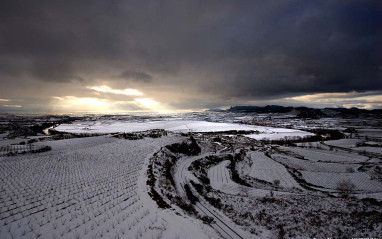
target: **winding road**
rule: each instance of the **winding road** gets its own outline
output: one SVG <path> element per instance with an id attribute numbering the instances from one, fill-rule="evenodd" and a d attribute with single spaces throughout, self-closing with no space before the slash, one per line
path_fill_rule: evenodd
<path id="1" fill-rule="evenodd" d="M 195 202 L 195 208 L 201 215 L 205 215 L 210 217 L 214 219 L 214 223 L 210 225 L 221 234 L 224 238 L 233 239 L 244 239 L 246 234 L 240 229 L 235 227 L 228 222 L 207 203 L 203 199 L 199 197 L 199 202 Z M 187 169 L 193 161 L 203 158 L 211 154 L 207 153 L 207 154 L 200 155 L 192 157 L 187 157 L 181 158 L 178 162 L 176 166 L 175 176 L 175 180 L 178 191 L 185 196 L 186 194 L 184 189 L 184 185 L 189 183 L 191 179 L 195 181 L 199 181 Z"/>

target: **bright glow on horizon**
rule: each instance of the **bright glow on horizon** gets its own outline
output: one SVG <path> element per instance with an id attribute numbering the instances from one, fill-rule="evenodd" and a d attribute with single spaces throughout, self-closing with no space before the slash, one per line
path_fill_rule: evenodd
<path id="1" fill-rule="evenodd" d="M 71 96 L 57 97 L 55 96 L 51 98 L 58 100 L 54 107 L 59 106 L 66 110 L 70 110 L 78 112 L 80 111 L 95 112 L 104 112 L 102 113 L 111 112 L 116 112 L 137 111 L 160 112 L 170 112 L 158 102 L 152 99 L 146 98 L 137 98 L 132 101 L 114 101 L 106 99 L 95 98 L 91 97 L 79 97 Z"/>
<path id="2" fill-rule="evenodd" d="M 20 108 L 23 106 L 19 105 L 3 105 L 1 106 L 12 108 Z"/>
<path id="3" fill-rule="evenodd" d="M 157 102 L 154 100 L 146 98 L 140 99 L 139 98 L 134 100 L 140 105 L 146 108 L 150 108 L 151 109 L 155 107 L 157 104 L 158 106 L 158 102 Z"/>
<path id="4" fill-rule="evenodd" d="M 364 93 L 352 92 L 347 93 L 320 93 L 300 96 L 285 98 L 285 100 L 297 101 L 298 102 L 312 104 L 312 103 L 333 104 L 338 104 L 346 108 L 350 108 L 354 107 L 368 109 L 372 109 L 375 105 L 380 106 L 382 105 L 382 92 L 367 92 L 372 95 L 365 95 Z"/>
<path id="5" fill-rule="evenodd" d="M 115 94 L 132 95 L 142 95 L 144 94 L 138 91 L 139 90 L 131 89 L 125 89 L 123 90 L 113 89 L 107 86 L 103 85 L 104 86 L 90 86 L 86 87 L 88 88 L 95 91 L 100 92 L 111 93 Z"/>
<path id="6" fill-rule="evenodd" d="M 20 108 L 23 106 L 14 104 L 9 104 L 10 102 L 12 100 L 6 99 L 0 99 L 0 102 L 7 102 L 8 104 L 2 105 L 0 105 L 0 107 L 13 108 Z"/>
<path id="7" fill-rule="evenodd" d="M 63 108 L 66 110 L 80 111 L 95 112 L 129 112 L 136 111 L 159 112 L 169 112 L 169 110 L 165 107 L 161 103 L 150 98 L 135 98 L 134 100 L 124 101 L 125 100 L 119 101 L 96 97 L 87 97 L 65 96 L 60 97 L 54 96 L 51 98 L 58 100 L 53 107 L 57 107 L 58 106 Z M 143 95 L 143 93 L 138 91 L 134 89 L 127 89 L 121 90 L 113 89 L 107 86 L 103 85 L 104 86 L 90 86 L 86 87 L 97 92 L 104 92 L 108 93 L 128 95 L 128 96 L 135 95 Z"/>
<path id="8" fill-rule="evenodd" d="M 72 103 L 76 104 L 80 104 L 96 106 L 105 106 L 110 104 L 107 100 L 103 99 L 93 98 L 79 98 L 71 96 L 67 97 L 70 99 L 72 99 L 75 101 Z"/>

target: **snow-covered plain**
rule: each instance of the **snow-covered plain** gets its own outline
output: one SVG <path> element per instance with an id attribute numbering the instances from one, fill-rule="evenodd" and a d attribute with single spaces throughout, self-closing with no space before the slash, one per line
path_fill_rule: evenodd
<path id="1" fill-rule="evenodd" d="M 281 139 L 285 137 L 295 136 L 298 137 L 304 137 L 312 134 L 311 133 L 298 130 L 290 129 L 267 127 L 229 123 L 221 123 L 202 121 L 180 120 L 164 120 L 162 121 L 136 122 L 114 121 L 109 121 L 105 122 L 101 121 L 87 122 L 78 122 L 71 124 L 62 124 L 55 128 L 57 131 L 73 133 L 110 133 L 135 132 L 144 131 L 152 129 L 163 129 L 168 131 L 185 133 L 190 132 L 217 132 L 234 130 L 255 131 L 259 131 L 259 134 L 250 134 L 245 136 L 259 140 L 264 138 L 273 139 Z"/>

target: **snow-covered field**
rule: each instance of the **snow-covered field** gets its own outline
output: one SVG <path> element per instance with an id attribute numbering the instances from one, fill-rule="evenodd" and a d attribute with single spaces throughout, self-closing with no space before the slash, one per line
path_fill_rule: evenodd
<path id="1" fill-rule="evenodd" d="M 211 180 L 215 186 L 213 187 L 217 188 L 218 187 L 217 185 L 218 183 L 227 184 L 231 182 L 232 180 L 229 178 L 231 177 L 227 167 L 230 163 L 231 162 L 227 160 L 223 162 L 212 167 L 211 168 L 208 172 L 208 175 Z"/>
<path id="2" fill-rule="evenodd" d="M 367 198 L 373 198 L 379 201 L 382 201 L 382 192 L 378 193 L 371 193 L 357 194 L 356 197 L 360 199 Z"/>
<path id="3" fill-rule="evenodd" d="M 336 146 L 338 147 L 351 148 L 356 147 L 356 144 L 360 142 L 362 142 L 362 140 L 358 139 L 339 139 L 341 140 L 336 140 L 326 141 L 325 143 L 328 145 Z"/>
<path id="4" fill-rule="evenodd" d="M 325 144 L 340 147 L 347 148 L 358 151 L 363 151 L 373 153 L 382 154 L 382 148 L 380 143 L 379 142 L 371 141 L 366 141 L 358 139 L 339 139 L 341 140 L 326 141 Z M 359 146 L 361 147 L 357 147 L 357 143 Z M 360 146 L 359 144 L 363 145 L 364 146 Z"/>
<path id="5" fill-rule="evenodd" d="M 372 180 L 370 176 L 366 173 L 362 172 L 346 173 L 339 173 L 321 172 L 301 171 L 303 178 L 309 183 L 326 188 L 332 189 L 336 189 L 339 182 L 346 180 L 350 180 L 355 186 L 355 191 L 362 190 L 360 191 L 381 192 L 382 190 L 382 183 L 376 180 Z"/>
<path id="6" fill-rule="evenodd" d="M 382 130 L 380 129 L 357 129 L 357 132 L 358 130 L 360 136 L 366 137 L 377 138 L 382 138 Z"/>
<path id="7" fill-rule="evenodd" d="M 57 131 L 79 134 L 106 135 L 95 137 L 75 138 L 60 140 L 51 139 L 24 145 L 9 145 L 30 139 L 22 138 L 0 141 L 0 239 L 23 238 L 27 239 L 50 238 L 84 239 L 103 238 L 146 238 L 150 239 L 171 238 L 198 238 L 205 239 L 226 237 L 233 238 L 273 238 L 284 229 L 293 234 L 285 234 L 290 238 L 304 238 L 306 231 L 317 233 L 305 237 L 320 237 L 330 227 L 328 232 L 339 232 L 335 226 L 340 222 L 340 227 L 358 231 L 365 224 L 353 220 L 352 225 L 346 223 L 351 215 L 364 216 L 363 212 L 371 213 L 369 218 L 379 218 L 379 206 L 369 199 L 356 201 L 353 197 L 341 199 L 337 189 L 339 182 L 349 179 L 355 186 L 355 191 L 349 194 L 360 198 L 373 198 L 382 199 L 382 188 L 379 155 L 371 154 L 374 158 L 360 155 L 356 150 L 382 153 L 378 147 L 378 140 L 365 143 L 366 139 L 344 139 L 324 142 L 300 142 L 296 147 L 284 142 L 271 144 L 250 139 L 295 139 L 313 134 L 299 130 L 230 123 L 217 123 L 205 121 L 157 118 L 142 122 L 119 120 L 78 121 L 72 124 L 62 124 L 57 127 Z M 107 135 L 113 133 L 148 131 L 152 129 L 164 129 L 167 136 L 156 138 L 147 137 L 139 140 L 128 140 Z M 187 138 L 178 133 L 196 133 L 186 140 L 197 142 L 201 149 L 195 155 L 187 153 L 182 144 L 164 147 L 170 144 L 180 143 Z M 5 156 L 11 150 L 18 154 L 28 148 L 36 148 L 49 146 L 53 149 L 42 153 Z M 190 186 L 191 190 L 200 200 L 194 205 L 183 205 L 178 202 L 189 203 L 191 198 L 184 185 Z M 232 130 L 256 132 L 248 135 L 238 134 Z M 379 129 L 360 133 L 380 134 Z M 169 205 L 161 208 L 158 197 Z M 220 134 L 202 134 L 202 132 L 225 132 Z M 348 207 L 359 205 L 352 212 Z M 336 205 L 342 205 L 340 215 Z M 193 208 L 198 212 L 193 214 L 189 207 Z M 332 211 L 332 215 L 327 214 L 328 208 Z M 331 146 L 343 147 L 348 149 L 339 149 Z M 331 217 L 335 219 L 336 223 L 331 223 Z M 228 227 L 232 231 L 223 233 Z M 380 229 L 368 228 L 372 232 Z M 356 147 L 359 142 L 363 143 L 361 147 Z M 132 119 L 142 121 L 147 119 Z"/>
<path id="8" fill-rule="evenodd" d="M 104 136 L 98 136 L 98 137 L 76 138 L 61 140 L 48 141 L 33 143 L 36 145 L 46 145 L 52 147 L 52 153 L 64 153 L 69 150 L 71 151 L 76 150 L 80 150 L 85 149 L 89 147 L 94 147 L 98 146 L 103 147 L 105 144 L 110 143 L 115 143 L 119 141 L 118 139 L 112 137 Z M 117 152 L 118 152 L 122 150 L 118 150 Z"/>
<path id="9" fill-rule="evenodd" d="M 144 168 L 146 163 L 151 155 L 162 146 L 179 141 L 179 136 L 169 136 L 156 139 L 147 138 L 137 141 L 121 140 L 102 137 L 96 137 L 49 142 L 54 150 L 43 153 L 23 155 L 8 157 L 0 157 L 0 213 L 0 238 L 117 238 L 180 238 L 209 238 L 204 225 L 199 221 L 186 216 L 179 216 L 169 210 L 159 210 L 146 191 Z"/>
<path id="10" fill-rule="evenodd" d="M 296 143 L 296 146 L 302 147 L 313 148 L 325 149 L 329 149 L 329 147 L 324 144 L 323 144 L 320 142 L 303 142 L 301 143 Z"/>
<path id="11" fill-rule="evenodd" d="M 368 160 L 368 157 L 352 153 L 350 153 L 338 150 L 328 151 L 329 150 L 308 149 L 296 147 L 280 147 L 280 149 L 292 152 L 299 155 L 304 157 L 306 159 L 318 162 L 319 161 L 333 162 L 337 163 L 342 162 L 364 162 Z"/>
<path id="12" fill-rule="evenodd" d="M 281 139 L 287 136 L 305 137 L 304 136 L 313 135 L 307 132 L 291 129 L 277 128 L 248 125 L 229 123 L 221 123 L 202 121 L 178 120 L 165 120 L 161 121 L 137 122 L 109 121 L 105 122 L 101 121 L 89 122 L 78 122 L 71 124 L 62 124 L 55 128 L 57 131 L 75 133 L 106 133 L 129 132 L 136 132 L 154 129 L 163 129 L 168 131 L 185 133 L 190 132 L 214 132 L 235 130 L 254 131 L 259 131 L 259 134 L 255 134 L 245 135 L 248 137 L 256 139 L 262 139 L 266 138 L 273 139 Z"/>
<path id="13" fill-rule="evenodd" d="M 299 170 L 315 172 L 322 172 L 343 173 L 349 171 L 350 169 L 356 171 L 359 166 L 360 168 L 360 164 L 346 163 L 347 164 L 339 163 L 335 163 L 317 162 L 306 160 L 304 160 L 285 155 L 279 154 L 272 154 L 272 158 L 279 162 L 287 165 L 292 168 Z"/>
<path id="14" fill-rule="evenodd" d="M 256 152 L 251 152 L 247 155 L 252 159 L 252 164 L 251 171 L 249 175 L 254 178 L 263 180 L 272 183 L 276 180 L 280 180 L 280 186 L 287 188 L 298 188 L 302 189 L 300 186 L 288 172 L 283 165 L 280 164 L 268 157 L 262 152 Z"/>
<path id="15" fill-rule="evenodd" d="M 357 147 L 352 149 L 359 151 L 364 151 L 374 153 L 382 154 L 382 147 Z"/>
<path id="16" fill-rule="evenodd" d="M 6 139 L 0 138 L 0 146 L 5 146 L 13 144 L 19 144 L 19 143 L 27 141 L 28 139 L 17 138 L 15 139 Z"/>
<path id="17" fill-rule="evenodd" d="M 227 166 L 230 162 L 228 159 L 212 167 L 208 171 L 208 177 L 210 180 L 211 187 L 216 190 L 218 190 L 228 194 L 237 195 L 248 195 L 254 197 L 263 197 L 271 195 L 269 190 L 252 188 L 244 186 L 238 185 L 237 183 L 233 182 L 230 176 L 229 169 L 228 171 Z M 280 195 L 291 194 L 286 192 L 280 192 L 276 191 L 273 195 Z"/>
<path id="18" fill-rule="evenodd" d="M 10 153 L 24 153 L 29 152 L 34 150 L 38 150 L 45 146 L 43 145 L 37 145 L 39 146 L 33 145 L 8 145 L 4 146 L 0 146 L 0 156 L 9 154 Z"/>
<path id="19" fill-rule="evenodd" d="M 312 136 L 313 134 L 308 132 L 297 130 L 291 130 L 288 132 L 281 132 L 277 130 L 273 130 L 275 131 L 269 131 L 265 133 L 258 134 L 254 134 L 246 135 L 246 137 L 247 137 L 258 140 L 263 140 L 267 139 L 272 140 L 276 140 L 288 138 L 294 138 L 301 137 Z"/>

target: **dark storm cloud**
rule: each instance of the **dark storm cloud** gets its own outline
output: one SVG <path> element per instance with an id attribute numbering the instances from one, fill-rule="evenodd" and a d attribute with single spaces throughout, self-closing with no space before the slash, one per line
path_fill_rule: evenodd
<path id="1" fill-rule="evenodd" d="M 143 72 L 128 70 L 127 70 L 116 76 L 113 77 L 116 78 L 120 78 L 128 80 L 130 80 L 147 83 L 151 82 L 153 78 L 150 74 Z"/>
<path id="2" fill-rule="evenodd" d="M 30 76 L 39 80 L 44 81 L 53 81 L 62 82 L 74 80 L 85 81 L 82 77 L 75 75 L 74 71 L 72 67 L 67 60 L 63 59 L 55 59 L 44 58 L 33 61 L 30 70 Z"/>
<path id="3" fill-rule="evenodd" d="M 376 1 L 357 2 L 353 1 L 342 2 L 331 1 L 326 3 L 322 1 L 310 3 L 292 2 L 285 5 L 284 7 L 269 11 L 265 17 L 261 17 L 262 26 L 258 25 L 259 21 L 249 21 L 253 18 L 232 27 L 242 35 L 237 35 L 240 42 L 237 47 L 232 46 L 238 56 L 229 60 L 223 74 L 231 75 L 232 81 L 225 82 L 233 95 L 243 96 L 248 95 L 257 95 L 262 97 L 301 93 L 363 91 L 382 88 L 381 74 L 382 54 L 382 48 L 379 43 L 382 39 L 381 31 L 382 27 L 382 11 L 381 4 Z M 213 83 L 212 88 L 217 87 Z"/>
<path id="4" fill-rule="evenodd" d="M 203 94 L 215 95 L 221 100 L 233 98 L 250 100 L 275 98 L 313 93 L 382 90 L 382 4 L 380 0 L 318 1 L 168 1 L 128 1 L 124 0 L 100 1 L 52 1 L 2 1 L 0 7 L 0 81 L 25 80 L 35 80 L 52 83 L 114 76 L 109 80 L 116 81 L 124 79 L 162 85 L 169 85 L 172 89 L 189 87 Z"/>

